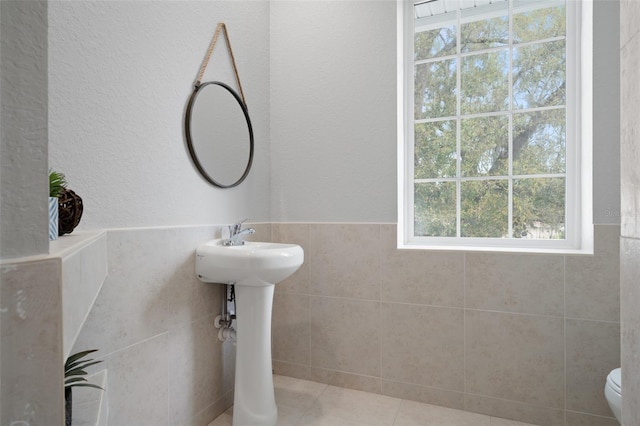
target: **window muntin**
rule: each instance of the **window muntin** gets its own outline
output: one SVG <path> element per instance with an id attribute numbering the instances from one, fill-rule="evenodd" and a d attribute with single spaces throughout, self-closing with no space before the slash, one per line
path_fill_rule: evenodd
<path id="1" fill-rule="evenodd" d="M 577 140 L 575 113 L 566 108 L 579 109 L 576 90 L 577 63 L 567 60 L 568 45 L 577 46 L 567 31 L 567 13 L 575 13 L 574 6 L 558 0 L 475 0 L 481 5 L 465 9 L 469 1 L 438 0 L 410 7 L 411 17 L 403 22 L 411 25 L 410 41 L 411 61 L 405 62 L 405 84 L 410 79 L 413 117 L 404 117 L 405 133 L 412 142 L 401 149 L 407 159 L 399 162 L 404 177 L 399 242 L 400 247 L 519 248 L 572 250 L 580 244 L 580 196 L 575 196 L 581 168 L 576 158 L 581 151 L 567 142 Z"/>

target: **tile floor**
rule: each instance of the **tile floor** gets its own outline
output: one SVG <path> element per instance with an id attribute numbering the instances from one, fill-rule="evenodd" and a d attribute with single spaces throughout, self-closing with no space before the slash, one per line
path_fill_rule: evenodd
<path id="1" fill-rule="evenodd" d="M 449 426 L 533 426 L 526 423 L 518 422 L 442 407 L 380 395 L 331 386 L 324 384 L 276 375 L 274 379 L 275 394 L 279 417 L 278 426 Z M 233 406 L 208 425 L 209 426 L 231 426 Z"/>

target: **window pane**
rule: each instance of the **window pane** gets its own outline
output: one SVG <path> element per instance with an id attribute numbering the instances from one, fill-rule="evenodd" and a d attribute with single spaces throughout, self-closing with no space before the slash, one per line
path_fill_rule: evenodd
<path id="1" fill-rule="evenodd" d="M 564 239 L 565 207 L 565 178 L 543 178 L 541 179 L 514 179 L 513 194 L 513 238 L 542 239 Z"/>
<path id="2" fill-rule="evenodd" d="M 416 179 L 433 178 L 452 177 L 456 176 L 456 120 L 447 120 L 443 121 L 415 124 L 415 130 L 414 167 Z"/>
<path id="3" fill-rule="evenodd" d="M 430 63 L 415 65 L 415 102 L 414 113 L 416 119 L 433 118 L 456 115 L 456 59 L 449 59 Z"/>
<path id="4" fill-rule="evenodd" d="M 566 148 L 572 141 L 567 139 L 567 103 L 576 101 L 567 97 L 566 84 L 573 77 L 567 74 L 566 60 L 572 57 L 567 49 L 573 45 L 572 34 L 566 35 L 567 21 L 572 18 L 565 9 L 565 0 L 440 0 L 421 2 L 412 2 L 414 29 L 413 39 L 406 42 L 414 47 L 413 54 L 406 58 L 409 73 L 413 67 L 414 110 L 408 133 L 414 135 L 405 152 L 413 152 L 413 176 L 409 175 L 413 198 L 405 206 L 413 213 L 414 223 L 404 229 L 413 229 L 415 237 L 435 237 L 460 238 L 463 245 L 471 238 L 530 239 L 537 246 L 547 246 L 536 240 L 565 239 L 565 233 L 573 236 L 573 227 L 565 232 L 565 219 L 576 212 L 566 212 L 566 184 L 573 175 L 574 159 L 566 156 L 574 151 Z M 526 241 L 510 242 L 518 247 Z M 411 163 L 403 162 L 402 166 L 411 167 Z"/>
<path id="5" fill-rule="evenodd" d="M 504 46 L 508 45 L 508 16 L 503 16 L 490 19 L 461 24 L 461 52 L 467 52 L 496 47 Z"/>
<path id="6" fill-rule="evenodd" d="M 463 181 L 461 185 L 461 237 L 469 237 L 502 238 L 508 236 L 508 184 L 506 180 L 483 180 L 481 181 Z"/>
<path id="7" fill-rule="evenodd" d="M 508 162 L 509 158 L 508 147 L 508 117 L 503 115 L 465 119 L 461 120 L 461 171 L 463 176 L 504 175 L 508 174 Z"/>
<path id="8" fill-rule="evenodd" d="M 415 183 L 415 208 L 414 213 L 415 217 L 414 230 L 414 236 L 437 236 L 456 237 L 456 186 L 455 182 L 430 182 L 428 183 Z"/>
<path id="9" fill-rule="evenodd" d="M 462 58 L 461 81 L 461 92 L 462 114 L 502 111 L 508 109 L 508 60 L 507 49 L 495 52 L 469 56 Z"/>
<path id="10" fill-rule="evenodd" d="M 526 42 L 561 36 L 565 36 L 565 5 L 556 7 L 539 9 L 524 13 L 519 13 L 514 15 L 513 26 L 513 35 L 514 43 Z M 518 2 L 514 2 L 517 8 Z"/>
<path id="11" fill-rule="evenodd" d="M 513 119 L 513 174 L 517 175 L 530 174 L 565 173 L 566 157 L 566 136 L 565 109 L 557 109 L 519 114 L 514 114 Z"/>
<path id="12" fill-rule="evenodd" d="M 566 96 L 565 81 L 565 40 L 530 45 L 514 49 L 513 68 L 513 88 L 514 108 L 528 108 L 564 105 Z"/>
<path id="13" fill-rule="evenodd" d="M 448 55 L 452 55 L 456 53 L 456 45 L 457 41 L 456 26 L 442 28 L 415 33 L 414 44 L 414 60 L 421 60 Z"/>

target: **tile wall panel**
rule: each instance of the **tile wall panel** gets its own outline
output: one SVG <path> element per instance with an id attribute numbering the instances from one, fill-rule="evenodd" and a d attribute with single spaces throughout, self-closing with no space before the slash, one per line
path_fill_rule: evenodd
<path id="1" fill-rule="evenodd" d="M 311 366 L 351 373 L 380 377 L 380 302 L 349 299 L 312 296 L 310 300 L 311 335 L 311 354 L 310 358 Z"/>
<path id="2" fill-rule="evenodd" d="M 310 322 L 309 299 L 310 296 L 303 294 L 280 292 L 276 292 L 274 296 L 272 315 L 272 358 L 282 361 L 306 365 L 310 365 Z"/>
<path id="3" fill-rule="evenodd" d="M 273 242 L 288 243 L 294 243 L 299 245 L 303 248 L 305 256 L 305 261 L 301 267 L 291 276 L 280 283 L 276 287 L 275 292 L 290 292 L 308 294 L 309 292 L 309 236 L 309 224 L 284 224 L 274 223 L 272 226 L 272 233 L 271 237 Z"/>
<path id="4" fill-rule="evenodd" d="M 222 291 L 220 286 L 201 282 L 195 276 L 195 247 L 213 237 L 214 227 L 185 227 L 181 228 L 155 228 L 109 231 L 107 235 L 108 249 L 108 274 L 97 299 L 78 337 L 74 348 L 99 347 L 102 353 L 111 353 L 168 330 L 179 328 L 199 318 L 219 312 Z"/>
<path id="5" fill-rule="evenodd" d="M 606 378 L 610 371 L 620 366 L 620 323 L 615 323 L 567 319 L 565 324 L 566 340 L 566 409 L 578 412 L 594 414 L 604 416 L 611 416 L 612 414 L 603 393 L 603 378 Z"/>
<path id="6" fill-rule="evenodd" d="M 622 260 L 621 283 L 622 345 L 622 369 L 630 373 L 622 374 L 622 386 L 624 393 L 635 397 L 623 398 L 623 410 L 622 414 L 626 425 L 640 424 L 640 296 L 640 239 L 622 238 L 621 243 L 621 254 Z"/>
<path id="7" fill-rule="evenodd" d="M 620 11 L 621 38 L 620 42 L 621 92 L 621 211 L 622 215 L 621 264 L 621 292 L 622 354 L 622 386 L 624 394 L 631 397 L 623 397 L 622 415 L 625 425 L 635 425 L 640 423 L 640 316 L 638 308 L 640 304 L 640 287 L 639 283 L 640 271 L 640 197 L 640 170 L 638 166 L 640 157 L 640 2 L 633 0 L 621 0 Z"/>
<path id="8" fill-rule="evenodd" d="M 215 314 L 194 322 L 168 333 L 168 361 L 170 366 L 169 371 L 169 425 L 178 424 L 207 408 L 212 402 L 221 398 L 225 392 L 233 387 L 233 365 L 223 365 L 227 362 L 234 362 L 233 358 L 224 354 L 233 351 L 233 341 L 220 342 L 217 337 L 217 330 L 213 325 Z M 185 354 L 185 348 L 189 348 L 188 355 Z"/>
<path id="9" fill-rule="evenodd" d="M 221 344 L 217 339 L 217 331 L 213 324 L 215 316 L 222 310 L 223 287 L 217 284 L 202 283 L 195 276 L 195 250 L 198 245 L 213 238 L 217 230 L 213 226 L 130 229 L 107 231 L 108 275 L 73 348 L 73 352 L 94 348 L 99 349 L 98 356 L 105 358 L 106 363 L 97 365 L 97 369 L 107 368 L 109 392 L 109 424 L 187 424 L 205 426 L 230 405 L 229 393 L 232 389 L 235 364 L 235 349 L 232 343 Z M 266 225 L 262 225 L 262 238 L 269 239 L 272 230 Z"/>
<path id="10" fill-rule="evenodd" d="M 620 0 L 620 34 L 621 38 L 620 42 L 621 48 L 630 40 L 640 32 L 640 20 L 637 18 L 640 17 L 640 3 L 636 0 Z"/>
<path id="11" fill-rule="evenodd" d="M 554 408 L 564 408 L 564 347 L 563 318 L 467 310 L 465 314 L 465 392 Z"/>
<path id="12" fill-rule="evenodd" d="M 636 33 L 629 41 L 623 44 L 620 52 L 621 64 L 621 142 L 621 211 L 622 215 L 621 222 L 622 226 L 621 235 L 625 237 L 640 238 L 640 167 L 640 144 L 637 140 L 640 136 L 640 100 L 640 81 L 638 77 L 640 66 L 640 34 Z M 623 23 L 627 19 L 638 21 L 637 15 L 630 15 L 634 18 L 624 18 L 624 9 L 621 9 Z M 638 6 L 632 6 L 628 12 L 637 13 Z"/>
<path id="13" fill-rule="evenodd" d="M 379 255 L 380 237 L 380 226 L 374 224 L 370 225 L 320 224 L 310 224 L 309 229 L 309 249 L 308 256 L 310 279 L 310 293 L 315 295 L 344 297 L 373 300 L 380 300 L 380 259 Z"/>
<path id="14" fill-rule="evenodd" d="M 382 394 L 408 400 L 457 409 L 464 409 L 464 392 L 450 391 L 442 389 L 391 381 L 382 380 Z"/>
<path id="15" fill-rule="evenodd" d="M 274 374 L 288 376 L 305 380 L 311 380 L 311 368 L 309 364 L 304 365 L 285 362 L 281 361 L 274 357 L 272 357 L 272 361 Z M 278 330 L 274 328 L 273 333 L 278 332 Z M 275 347 L 272 347 L 272 351 L 276 351 Z"/>
<path id="16" fill-rule="evenodd" d="M 106 357 L 104 366 L 107 370 L 107 387 L 109 408 L 108 415 L 108 424 L 120 425 L 133 424 L 147 424 L 157 426 L 169 426 L 168 400 L 169 396 L 169 387 L 168 374 L 154 374 L 149 366 L 164 372 L 168 372 L 168 334 L 162 334 L 150 339 L 136 344 L 124 350 L 116 352 Z"/>
<path id="17" fill-rule="evenodd" d="M 511 254 L 494 254 L 471 253 L 466 255 L 465 272 L 466 308 L 489 310 L 505 312 L 527 313 L 545 315 L 563 316 L 564 307 L 564 259 L 560 256 Z"/>
<path id="18" fill-rule="evenodd" d="M 464 362 L 464 311 L 460 309 L 393 303 L 383 303 L 381 315 L 382 357 L 382 378 L 398 382 L 428 386 L 447 390 L 464 391 L 464 372 L 462 366 Z"/>
<path id="19" fill-rule="evenodd" d="M 310 380 L 335 386 L 356 390 L 380 394 L 381 392 L 381 381 L 379 377 L 361 375 L 314 367 L 311 367 Z"/>
<path id="20" fill-rule="evenodd" d="M 620 302 L 619 298 L 620 280 L 620 256 L 619 251 L 620 225 L 602 225 L 595 228 L 595 248 L 593 256 L 566 256 L 566 313 L 567 317 L 619 322 L 620 316 Z"/>
<path id="21" fill-rule="evenodd" d="M 592 256 L 534 255 L 396 250 L 395 224 L 281 224 L 273 225 L 273 241 L 299 242 L 304 246 L 309 278 L 307 287 L 304 273 L 277 289 L 276 305 L 284 307 L 273 327 L 274 337 L 292 327 L 302 327 L 304 307 L 290 305 L 293 299 L 305 304 L 304 294 L 309 296 L 310 342 L 309 364 L 305 363 L 305 348 L 292 349 L 291 338 L 274 339 L 274 369 L 277 373 L 360 390 L 544 425 L 563 425 L 566 412 L 568 422 L 589 422 L 595 419 L 612 420 L 602 402 L 601 391 L 607 375 L 603 373 L 620 355 L 616 347 L 619 304 L 616 281 L 619 271 L 618 225 L 596 225 L 596 254 Z M 278 297 L 278 293 L 290 296 L 288 303 Z"/>
<path id="22" fill-rule="evenodd" d="M 428 252 L 417 250 L 397 250 L 397 244 L 396 225 L 381 225 L 381 245 L 380 250 L 381 272 L 381 296 L 383 301 L 401 302 L 450 307 L 462 307 L 464 300 L 464 257 L 463 253 Z"/>
<path id="23" fill-rule="evenodd" d="M 0 268 L 0 368 L 2 375 L 0 386 L 1 404 L 0 425 L 18 425 L 47 426 L 51 424 L 62 424 L 64 417 L 63 405 L 64 393 L 61 384 L 63 379 L 62 310 L 61 259 L 49 259 L 40 261 L 9 263 L 3 263 Z"/>

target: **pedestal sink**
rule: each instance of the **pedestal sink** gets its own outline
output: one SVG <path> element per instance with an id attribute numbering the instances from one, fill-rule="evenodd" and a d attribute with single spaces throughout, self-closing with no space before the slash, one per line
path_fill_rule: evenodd
<path id="1" fill-rule="evenodd" d="M 203 282 L 235 285 L 237 342 L 233 426 L 274 426 L 277 422 L 277 409 L 275 401 L 272 375 L 271 352 L 271 320 L 273 297 L 275 285 L 295 272 L 303 264 L 304 256 L 302 248 L 294 244 L 255 242 L 247 242 L 243 245 L 223 246 L 222 240 L 218 239 L 200 245 L 196 251 L 196 275 Z"/>

